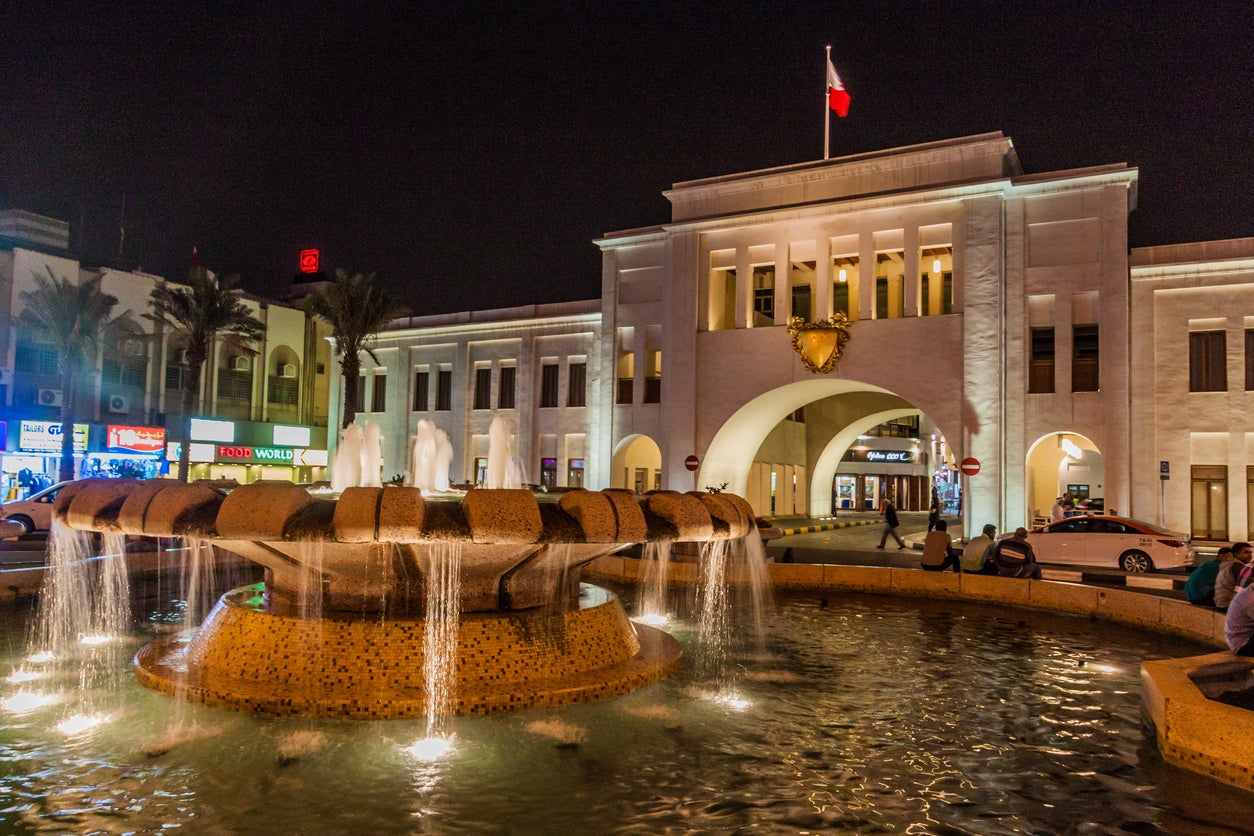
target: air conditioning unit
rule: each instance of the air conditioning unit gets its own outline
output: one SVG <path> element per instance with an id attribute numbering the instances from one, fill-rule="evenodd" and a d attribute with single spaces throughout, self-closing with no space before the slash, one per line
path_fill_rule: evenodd
<path id="1" fill-rule="evenodd" d="M 127 398 L 115 395 L 108 398 L 108 411 L 111 413 L 129 413 L 129 404 Z"/>
<path id="2" fill-rule="evenodd" d="M 292 379 L 296 377 L 296 365 L 288 363 L 280 365 L 279 370 L 279 377 L 281 378 Z"/>
<path id="3" fill-rule="evenodd" d="M 37 401 L 39 405 L 46 406 L 53 406 L 58 407 L 63 405 L 63 394 L 61 390 L 51 389 L 38 389 Z"/>
<path id="4" fill-rule="evenodd" d="M 251 358 L 244 356 L 235 356 L 231 362 L 231 370 L 238 372 L 250 372 L 252 368 L 252 363 Z"/>
<path id="5" fill-rule="evenodd" d="M 189 357 L 189 353 L 187 349 L 183 349 L 178 351 L 176 360 L 178 364 L 184 365 L 188 365 L 190 361 Z"/>

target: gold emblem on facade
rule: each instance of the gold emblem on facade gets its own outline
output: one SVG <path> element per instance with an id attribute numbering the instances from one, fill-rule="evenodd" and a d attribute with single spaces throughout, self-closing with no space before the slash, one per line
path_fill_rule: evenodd
<path id="1" fill-rule="evenodd" d="M 826 320 L 815 322 L 804 322 L 801 317 L 791 317 L 788 323 L 788 330 L 792 337 L 792 346 L 808 369 L 814 374 L 826 374 L 832 370 L 849 338 L 849 320 L 843 312 L 838 312 Z"/>

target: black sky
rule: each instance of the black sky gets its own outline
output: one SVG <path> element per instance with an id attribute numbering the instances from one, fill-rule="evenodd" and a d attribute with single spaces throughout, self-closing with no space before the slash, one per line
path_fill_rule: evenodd
<path id="1" fill-rule="evenodd" d="M 1140 168 L 1139 207 L 1130 220 L 1132 247 L 1254 235 L 1254 2 L 1082 3 L 975 2 L 675 3 L 656 2 L 440 4 L 0 2 L 0 208 L 24 208 L 70 220 L 76 251 L 84 260 L 182 277 L 193 244 L 208 267 L 242 274 L 248 287 L 273 294 L 292 276 L 300 247 L 321 246 L 325 265 L 377 273 L 420 314 L 598 297 L 600 256 L 591 241 L 605 232 L 661 223 L 670 216 L 662 191 L 675 182 L 821 158 L 824 47 L 826 43 L 854 101 L 848 119 L 833 121 L 833 156 L 1001 129 L 1012 138 L 1028 173 L 1127 161 Z M 117 256 L 123 194 L 126 201 L 126 248 Z"/>

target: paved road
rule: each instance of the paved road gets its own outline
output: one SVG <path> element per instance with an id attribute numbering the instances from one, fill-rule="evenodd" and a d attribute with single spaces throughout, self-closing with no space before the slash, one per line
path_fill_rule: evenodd
<path id="1" fill-rule="evenodd" d="M 791 549 L 792 562 L 915 568 L 919 567 L 919 552 L 909 548 L 901 551 L 890 538 L 884 550 L 876 549 L 883 530 L 882 518 L 871 514 L 840 517 L 837 522 L 864 520 L 873 520 L 875 524 L 788 536 L 770 541 L 766 550 L 778 561 L 785 559 L 785 551 Z M 922 512 L 901 512 L 899 532 L 903 537 L 920 540 L 926 531 L 927 514 Z"/>

